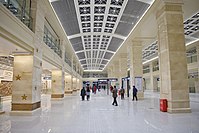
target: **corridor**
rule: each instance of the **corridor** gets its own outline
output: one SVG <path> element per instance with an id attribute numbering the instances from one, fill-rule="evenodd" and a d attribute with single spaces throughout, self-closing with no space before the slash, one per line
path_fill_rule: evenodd
<path id="1" fill-rule="evenodd" d="M 0 132 L 3 133 L 70 133 L 161 133 L 199 133 L 199 108 L 198 110 L 199 102 L 198 94 L 190 95 L 192 113 L 188 113 L 172 114 L 161 112 L 159 110 L 159 94 L 151 92 L 145 92 L 145 100 L 133 101 L 125 97 L 125 100 L 118 99 L 119 106 L 111 106 L 112 98 L 109 94 L 107 97 L 106 92 L 102 91 L 95 94 L 97 95 L 91 94 L 91 101 L 81 101 L 79 94 L 71 96 L 65 96 L 64 100 L 56 101 L 50 99 L 50 95 L 42 95 L 42 108 L 38 111 L 32 116 L 13 116 L 9 115 L 10 101 L 4 102 L 4 109 L 6 113 L 0 116 Z"/>

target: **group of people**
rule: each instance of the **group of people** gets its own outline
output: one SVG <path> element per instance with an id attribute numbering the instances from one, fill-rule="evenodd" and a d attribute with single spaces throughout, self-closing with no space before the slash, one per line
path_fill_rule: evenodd
<path id="1" fill-rule="evenodd" d="M 118 91 L 115 85 L 114 88 L 111 86 L 110 89 L 112 93 L 113 101 L 112 105 L 118 106 L 117 99 L 118 95 Z M 137 101 L 137 89 L 134 85 L 133 87 L 133 100 L 132 98 L 133 102 L 135 97 L 136 101 Z M 124 99 L 124 95 L 125 91 L 124 88 L 121 88 L 119 92 L 120 96 L 121 94 L 121 99 Z"/>
<path id="2" fill-rule="evenodd" d="M 86 100 L 85 99 L 85 95 L 87 100 L 87 102 L 90 98 L 91 86 L 90 88 L 87 84 L 86 88 L 86 90 L 84 86 L 81 90 L 80 96 L 82 97 L 82 101 Z M 115 85 L 114 87 L 112 86 L 110 86 L 110 90 L 112 93 L 113 101 L 112 105 L 118 106 L 117 99 L 118 95 L 118 91 Z M 134 85 L 133 88 L 133 100 L 132 98 L 133 102 L 135 97 L 136 101 L 138 100 L 137 97 L 137 89 Z M 122 100 L 124 99 L 125 89 L 123 88 L 122 87 L 119 91 L 120 96 L 121 94 L 121 98 Z M 96 92 L 96 86 L 94 86 L 92 90 L 95 95 Z"/>
<path id="3" fill-rule="evenodd" d="M 86 100 L 85 99 L 85 95 L 87 100 L 87 102 L 90 98 L 91 89 L 94 94 L 96 94 L 97 87 L 94 85 L 92 89 L 91 86 L 87 85 L 86 88 L 84 86 L 81 90 L 80 95 L 82 97 L 82 101 Z"/>
<path id="4" fill-rule="evenodd" d="M 83 102 L 85 99 L 85 95 L 87 99 L 87 102 L 90 98 L 90 89 L 88 85 L 85 90 L 85 88 L 84 86 L 81 90 L 80 96 L 81 94 L 82 100 Z"/>

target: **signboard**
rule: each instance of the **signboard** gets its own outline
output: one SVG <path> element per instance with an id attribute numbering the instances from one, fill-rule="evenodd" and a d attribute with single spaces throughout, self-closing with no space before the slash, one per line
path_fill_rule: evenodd
<path id="1" fill-rule="evenodd" d="M 98 79 L 98 81 L 108 81 L 115 82 L 119 80 L 116 78 L 110 78 L 106 79 Z"/>
<path id="2" fill-rule="evenodd" d="M 135 87 L 139 90 L 137 91 L 142 91 L 142 77 L 135 77 Z"/>
<path id="3" fill-rule="evenodd" d="M 13 79 L 13 72 L 12 71 L 4 70 L 0 70 L 0 77 L 2 81 L 12 81 Z"/>

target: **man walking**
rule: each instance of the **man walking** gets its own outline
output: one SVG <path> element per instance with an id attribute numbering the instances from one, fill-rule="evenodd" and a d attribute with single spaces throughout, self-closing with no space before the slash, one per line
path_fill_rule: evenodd
<path id="1" fill-rule="evenodd" d="M 134 96 L 136 99 L 137 102 L 137 89 L 134 85 L 133 87 L 133 97 L 132 101 L 134 101 Z"/>
<path id="2" fill-rule="evenodd" d="M 113 101 L 112 105 L 116 104 L 114 105 L 117 106 L 118 106 L 117 99 L 117 89 L 115 85 L 114 88 L 112 91 L 112 96 L 114 100 Z"/>

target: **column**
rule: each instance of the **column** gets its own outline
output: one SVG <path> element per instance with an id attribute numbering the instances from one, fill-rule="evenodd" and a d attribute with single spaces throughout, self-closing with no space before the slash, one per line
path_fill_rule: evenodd
<path id="1" fill-rule="evenodd" d="M 51 98 L 64 98 L 64 87 L 65 89 L 64 85 L 64 82 L 65 74 L 63 70 L 52 70 L 52 91 Z"/>
<path id="2" fill-rule="evenodd" d="M 11 109 L 13 114 L 16 111 L 26 111 L 31 112 L 41 107 L 41 89 L 42 85 L 41 84 L 42 64 L 41 60 L 37 57 L 32 55 L 17 55 L 14 57 L 14 61 L 13 80 L 12 101 L 12 107 Z"/>
<path id="3" fill-rule="evenodd" d="M 150 68 L 150 90 L 154 92 L 157 92 L 157 86 L 158 88 L 157 83 L 157 77 L 154 76 L 153 69 L 153 64 L 154 66 L 153 62 L 150 62 L 150 66 L 149 64 Z"/>
<path id="4" fill-rule="evenodd" d="M 120 84 L 119 77 L 120 74 L 119 69 L 119 62 L 117 61 L 116 60 L 113 64 L 113 76 L 112 74 L 113 78 L 117 78 L 119 80 L 115 82 L 113 82 L 113 86 L 114 84 L 117 88 L 118 90 L 120 85 L 119 82 Z"/>
<path id="5" fill-rule="evenodd" d="M 144 99 L 144 94 L 142 84 L 143 83 L 142 80 L 143 71 L 142 58 L 142 46 L 141 41 L 131 41 L 129 45 L 129 49 L 128 53 L 129 51 L 130 63 L 130 86 L 132 91 L 132 86 L 135 85 L 135 86 L 138 90 L 137 97 L 138 95 L 138 100 L 140 99 Z M 132 94 L 132 92 L 129 93 Z"/>
<path id="6" fill-rule="evenodd" d="M 189 94 L 188 84 L 187 65 L 186 54 L 185 41 L 184 32 L 183 17 L 182 4 L 183 6 L 182 0 L 173 0 L 171 3 L 171 0 L 162 0 L 162 2 L 161 9 L 157 11 L 157 15 L 158 33 L 159 59 L 160 73 L 160 98 L 163 99 L 167 99 L 168 103 L 168 112 L 172 113 L 189 112 L 191 111 L 190 107 Z"/>
<path id="7" fill-rule="evenodd" d="M 71 83 L 72 85 L 71 80 L 71 75 L 67 73 L 65 76 L 65 94 L 72 94 L 73 90 L 72 92 Z"/>
<path id="8" fill-rule="evenodd" d="M 111 65 L 108 69 L 108 78 L 113 77 L 113 71 L 112 73 L 113 69 Z"/>
<path id="9" fill-rule="evenodd" d="M 198 72 L 198 76 L 196 80 L 195 88 L 195 92 L 198 93 L 199 93 L 199 41 L 196 47 L 197 53 L 197 60 Z"/>
<path id="10" fill-rule="evenodd" d="M 76 77 L 73 76 L 73 92 L 76 92 L 77 91 L 76 86 L 77 88 L 77 81 Z"/>
<path id="11" fill-rule="evenodd" d="M 121 54 L 119 60 L 119 77 L 120 89 L 122 86 L 122 78 L 127 77 L 127 54 Z"/>

